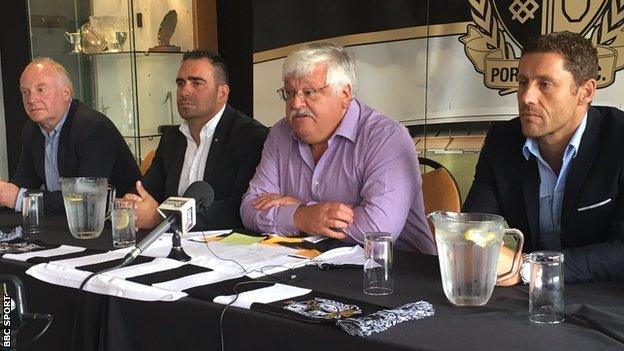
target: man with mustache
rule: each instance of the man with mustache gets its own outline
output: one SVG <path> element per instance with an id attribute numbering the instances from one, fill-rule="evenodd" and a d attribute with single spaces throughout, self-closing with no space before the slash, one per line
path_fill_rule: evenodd
<path id="1" fill-rule="evenodd" d="M 624 112 L 612 107 L 590 106 L 596 92 L 596 82 L 599 72 L 597 53 L 590 40 L 568 31 L 546 34 L 526 44 L 519 62 L 517 94 L 519 117 L 504 123 L 493 125 L 488 134 L 476 168 L 474 181 L 463 208 L 464 212 L 487 212 L 503 215 L 510 226 L 520 229 L 525 235 L 524 251 L 549 250 L 563 251 L 566 282 L 583 282 L 624 279 Z M 508 250 L 503 249 L 499 269 L 504 272 L 509 268 L 511 257 Z M 500 284 L 507 285 L 518 283 L 521 277 L 517 275 Z M 522 273 L 522 279 L 526 281 L 527 275 Z"/>
<path id="2" fill-rule="evenodd" d="M 284 62 L 282 74 L 284 86 L 277 91 L 285 104 L 286 116 L 272 127 L 263 151 L 262 159 L 240 207 L 244 225 L 249 229 L 285 235 L 312 234 L 362 243 L 367 232 L 382 231 L 390 233 L 397 248 L 431 254 L 435 254 L 435 245 L 425 217 L 416 149 L 406 128 L 353 98 L 355 87 L 355 62 L 343 48 L 326 43 L 312 43 L 292 52 Z"/>
<path id="3" fill-rule="evenodd" d="M 108 178 L 109 182 L 120 192 L 127 192 L 140 176 L 140 171 L 129 148 L 121 135 L 109 118 L 72 97 L 73 87 L 68 73 L 64 67 L 50 58 L 35 58 L 24 70 L 20 79 L 20 87 L 24 108 L 30 119 L 22 127 L 22 148 L 19 164 L 10 182 L 0 181 L 0 205 L 21 211 L 23 197 L 27 189 L 43 189 L 44 207 L 47 212 L 64 213 L 64 207 L 59 177 L 99 177 Z"/>
<path id="4" fill-rule="evenodd" d="M 157 211 L 158 205 L 170 196 L 181 196 L 192 182 L 202 180 L 211 185 L 215 193 L 215 200 L 209 208 L 198 212 L 195 230 L 236 228 L 242 226 L 239 211 L 241 199 L 260 159 L 262 147 L 269 130 L 256 121 L 230 106 L 227 102 L 230 90 L 226 65 L 220 55 L 206 50 L 196 50 L 185 53 L 176 79 L 178 112 L 185 121 L 177 128 L 173 128 L 163 135 L 156 150 L 153 162 L 140 182 L 136 183 L 136 193 L 125 194 L 125 198 L 135 201 L 138 228 L 153 228 L 161 222 L 162 218 Z"/>

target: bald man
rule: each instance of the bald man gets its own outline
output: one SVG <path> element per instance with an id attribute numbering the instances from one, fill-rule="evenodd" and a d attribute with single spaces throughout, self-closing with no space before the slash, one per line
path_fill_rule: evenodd
<path id="1" fill-rule="evenodd" d="M 22 127 L 22 149 L 19 163 L 14 175 L 9 182 L 0 180 L 0 205 L 21 211 L 21 205 L 24 194 L 28 189 L 43 189 L 45 210 L 51 212 L 63 212 L 64 208 L 60 186 L 59 177 L 106 177 L 121 195 L 128 191 L 140 177 L 139 168 L 122 136 L 108 117 L 72 98 L 73 88 L 69 75 L 63 66 L 49 58 L 35 58 L 24 70 L 20 79 L 20 87 L 24 108 L 30 119 Z"/>

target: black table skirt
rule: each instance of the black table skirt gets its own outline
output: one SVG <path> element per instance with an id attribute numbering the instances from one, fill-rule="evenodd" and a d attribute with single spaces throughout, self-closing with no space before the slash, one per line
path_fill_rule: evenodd
<path id="1" fill-rule="evenodd" d="M 484 307 L 457 307 L 450 304 L 443 294 L 436 257 L 397 251 L 395 255 L 394 277 L 395 293 L 385 297 L 375 297 L 362 294 L 362 273 L 360 269 L 337 269 L 323 271 L 311 266 L 296 270 L 297 279 L 287 283 L 379 305 L 395 307 L 411 301 L 427 300 L 436 308 L 436 316 L 398 325 L 385 332 L 367 338 L 353 337 L 333 326 L 306 323 L 259 312 L 231 307 L 227 308 L 220 323 L 224 306 L 190 297 L 173 302 L 143 302 L 82 292 L 77 329 L 74 325 L 79 294 L 77 290 L 53 285 L 37 280 L 23 273 L 31 264 L 0 259 L 0 273 L 15 274 L 25 281 L 29 312 L 53 313 L 54 322 L 50 329 L 31 349 L 36 350 L 70 350 L 73 337 L 79 350 L 221 350 L 221 330 L 225 350 L 499 350 L 624 350 L 624 282 L 613 282 L 565 286 L 566 311 L 578 317 L 568 316 L 565 323 L 549 326 L 532 325 L 528 321 L 528 290 L 526 286 L 496 288 L 490 301 Z M 64 226 L 64 218 L 48 218 L 48 231 L 42 235 L 47 242 L 110 249 L 110 228 L 105 229 L 100 238 L 93 240 L 74 240 Z M 5 212 L 0 214 L 0 229 L 4 230 L 20 222 L 17 215 Z M 28 326 L 19 337 L 27 338 L 36 326 Z"/>

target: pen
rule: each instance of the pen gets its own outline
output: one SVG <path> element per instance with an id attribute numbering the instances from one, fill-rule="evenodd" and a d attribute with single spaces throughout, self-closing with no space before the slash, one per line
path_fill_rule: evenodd
<path id="1" fill-rule="evenodd" d="M 342 264 L 340 265 L 328 263 L 321 263 L 317 264 L 318 268 L 322 270 L 327 271 L 331 269 L 340 268 L 361 268 L 362 266 L 363 265 L 349 264 Z"/>
<path id="2" fill-rule="evenodd" d="M 288 254 L 287 257 L 302 259 L 309 259 L 306 257 L 292 254 Z"/>
<path id="3" fill-rule="evenodd" d="M 335 232 L 340 232 L 346 234 L 344 230 L 345 229 L 334 227 L 329 227 L 329 229 Z"/>

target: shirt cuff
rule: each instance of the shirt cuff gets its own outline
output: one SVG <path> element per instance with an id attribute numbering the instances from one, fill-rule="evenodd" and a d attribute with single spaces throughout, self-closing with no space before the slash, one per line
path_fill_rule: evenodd
<path id="1" fill-rule="evenodd" d="M 25 188 L 20 188 L 19 192 L 17 196 L 15 206 L 14 208 L 15 212 L 21 212 L 22 210 L 22 206 L 23 200 L 25 193 L 28 190 Z"/>
<path id="2" fill-rule="evenodd" d="M 282 205 L 277 207 L 276 219 L 277 227 L 279 228 L 280 234 L 285 235 L 295 235 L 299 234 L 299 230 L 295 227 L 294 222 L 294 215 L 296 211 L 300 205 Z"/>

